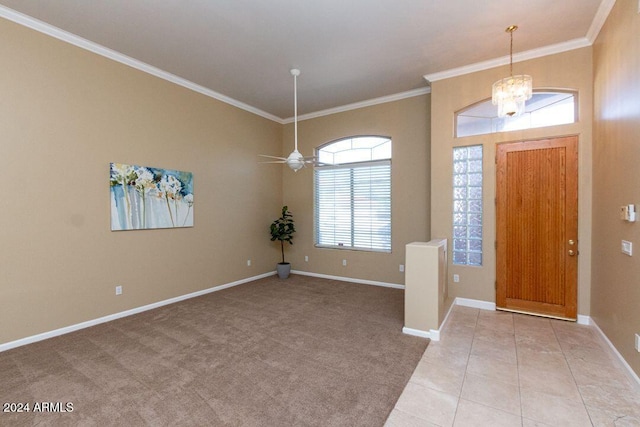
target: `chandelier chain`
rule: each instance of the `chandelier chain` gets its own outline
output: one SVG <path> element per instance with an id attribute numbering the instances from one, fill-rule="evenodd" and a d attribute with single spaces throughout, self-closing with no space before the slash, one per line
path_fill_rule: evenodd
<path id="1" fill-rule="evenodd" d="M 513 31 L 510 31 L 510 75 L 513 76 Z"/>

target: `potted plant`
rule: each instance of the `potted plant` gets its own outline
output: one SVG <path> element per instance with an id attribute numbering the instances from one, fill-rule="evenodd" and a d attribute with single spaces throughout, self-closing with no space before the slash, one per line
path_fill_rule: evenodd
<path id="1" fill-rule="evenodd" d="M 276 220 L 270 225 L 271 241 L 280 240 L 282 256 L 282 262 L 277 264 L 277 271 L 280 278 L 285 279 L 289 276 L 291 267 L 289 262 L 285 262 L 284 251 L 284 242 L 292 243 L 293 233 L 295 233 L 295 228 L 292 214 L 288 210 L 288 206 L 283 206 L 281 217 Z"/>

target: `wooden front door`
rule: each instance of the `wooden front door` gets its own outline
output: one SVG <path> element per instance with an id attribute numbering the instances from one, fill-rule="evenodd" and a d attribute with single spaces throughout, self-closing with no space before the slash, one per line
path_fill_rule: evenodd
<path id="1" fill-rule="evenodd" d="M 577 315 L 577 266 L 578 244 L 577 240 L 578 148 L 577 136 L 551 139 L 498 144 L 496 157 L 497 169 L 497 267 L 496 304 L 498 309 L 528 313 L 575 320 Z"/>

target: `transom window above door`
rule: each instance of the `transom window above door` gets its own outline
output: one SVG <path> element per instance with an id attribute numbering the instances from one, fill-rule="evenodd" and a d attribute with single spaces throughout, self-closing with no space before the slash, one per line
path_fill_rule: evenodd
<path id="1" fill-rule="evenodd" d="M 314 209 L 315 243 L 316 247 L 387 252 L 391 252 L 391 141 L 390 137 L 374 136 L 356 136 L 333 141 L 319 147 L 316 151 L 319 165 L 314 168 Z"/>
<path id="2" fill-rule="evenodd" d="M 569 91 L 534 90 L 532 98 L 526 102 L 526 110 L 521 116 L 513 117 L 497 118 L 497 107 L 493 105 L 490 98 L 465 108 L 455 113 L 455 138 L 493 133 L 544 127 L 571 123 L 575 123 L 578 119 L 577 92 Z"/>

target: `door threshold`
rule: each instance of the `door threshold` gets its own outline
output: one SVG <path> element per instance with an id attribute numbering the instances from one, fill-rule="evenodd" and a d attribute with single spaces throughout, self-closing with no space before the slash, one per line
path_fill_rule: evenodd
<path id="1" fill-rule="evenodd" d="M 496 307 L 496 310 L 528 315 L 549 318 L 559 320 L 569 321 L 573 322 L 577 322 L 577 318 L 571 318 L 540 313 L 524 311 L 525 310 L 507 309 L 509 308 Z"/>

